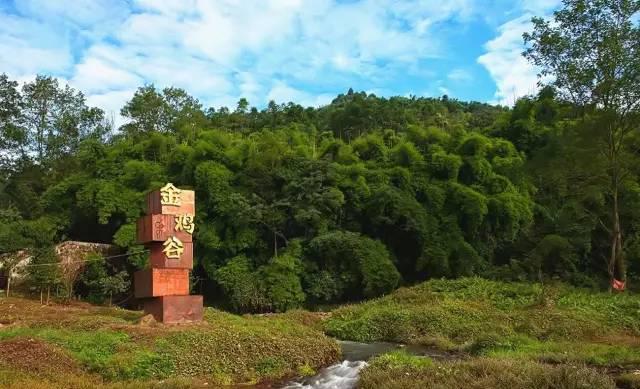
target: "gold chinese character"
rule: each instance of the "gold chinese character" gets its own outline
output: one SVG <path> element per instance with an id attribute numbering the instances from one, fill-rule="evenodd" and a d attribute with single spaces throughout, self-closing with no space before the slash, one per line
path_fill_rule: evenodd
<path id="1" fill-rule="evenodd" d="M 180 196 L 181 190 L 177 188 L 171 183 L 167 183 L 165 186 L 160 189 L 161 201 L 161 205 L 169 205 L 180 206 L 181 202 Z"/>
<path id="2" fill-rule="evenodd" d="M 166 240 L 163 244 L 165 248 L 163 250 L 167 258 L 174 259 L 179 259 L 184 251 L 184 245 L 177 237 L 173 236 Z"/>
<path id="3" fill-rule="evenodd" d="M 194 215 L 185 214 L 183 215 L 177 215 L 175 218 L 175 231 L 184 231 L 190 234 L 193 234 L 195 226 L 194 221 Z"/>

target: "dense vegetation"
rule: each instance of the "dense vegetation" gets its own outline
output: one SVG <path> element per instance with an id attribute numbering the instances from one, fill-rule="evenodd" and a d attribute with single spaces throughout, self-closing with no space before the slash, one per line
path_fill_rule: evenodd
<path id="1" fill-rule="evenodd" d="M 511 108 L 447 98 L 399 97 L 384 98 L 350 90 L 320 109 L 272 102 L 260 111 L 241 98 L 236 108 L 206 108 L 182 89 L 142 86 L 120 112 L 127 122 L 115 130 L 100 109 L 87 107 L 82 94 L 43 75 L 21 86 L 4 75 L 0 76 L 0 254 L 29 248 L 41 263 L 51 262 L 51 244 L 66 239 L 113 243 L 132 253 L 141 249 L 134 244 L 135 221 L 143 212 L 144 194 L 170 180 L 179 187 L 194 188 L 197 196 L 196 273 L 205 295 L 239 312 L 281 311 L 307 304 L 336 303 L 383 295 L 399 287 L 432 278 L 471 276 L 508 280 L 560 280 L 580 286 L 606 288 L 617 278 L 633 289 L 640 279 L 640 167 L 638 123 L 640 31 L 632 18 L 640 7 L 636 1 L 567 2 L 553 24 L 536 18 L 533 32 L 525 37 L 529 45 L 527 57 L 555 79 L 535 96 L 522 98 Z M 128 281 L 122 276 L 144 265 L 144 255 L 136 254 L 123 261 L 105 261 L 78 282 L 78 293 L 99 300 L 124 289 Z M 32 267 L 31 286 L 42 287 L 58 283 L 54 268 Z M 5 256 L 5 269 L 13 266 Z M 580 58 L 597 58 L 587 64 Z"/>
<path id="2" fill-rule="evenodd" d="M 561 146 L 565 131 L 579 131 L 573 108 L 556 101 L 547 91 L 536 98 L 520 100 L 513 110 L 441 99 L 405 98 L 384 99 L 359 93 L 342 94 L 327 108 L 305 110 L 296 105 L 272 106 L 263 112 L 249 111 L 204 111 L 185 94 L 181 106 L 171 108 L 173 89 L 160 92 L 148 86 L 140 90 L 123 112 L 131 112 L 131 122 L 105 139 L 99 123 L 69 140 L 52 125 L 42 157 L 25 149 L 40 147 L 24 132 L 25 143 L 5 161 L 0 240 L 3 253 L 34 246 L 44 247 L 62 239 L 111 242 L 134 251 L 134 222 L 143 212 L 143 194 L 167 181 L 197 190 L 198 203 L 197 259 L 206 276 L 224 292 L 230 305 L 241 311 L 281 310 L 309 302 L 336 302 L 388 293 L 400 284 L 438 277 L 478 275 L 523 279 L 543 275 L 581 284 L 593 284 L 607 277 L 599 255 L 609 248 L 599 221 L 606 213 L 606 198 L 589 188 L 580 194 L 573 176 L 582 166 L 564 162 L 569 156 Z M 629 205 L 625 221 L 630 239 L 627 255 L 635 260 L 634 225 L 638 219 Z M 63 93 L 50 78 L 40 78 L 25 88 L 52 86 L 51 93 Z M 640 199 L 632 181 L 624 198 L 631 204 Z M 75 123 L 88 114 L 83 106 L 78 117 L 56 119 Z M 168 118 L 147 115 L 147 111 L 167 111 Z M 70 111 L 69 107 L 51 107 L 51 111 Z M 143 263 L 134 255 L 133 266 Z"/>

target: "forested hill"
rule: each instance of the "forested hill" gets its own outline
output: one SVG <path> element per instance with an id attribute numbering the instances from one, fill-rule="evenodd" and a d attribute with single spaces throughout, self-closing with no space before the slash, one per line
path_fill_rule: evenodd
<path id="1" fill-rule="evenodd" d="M 144 194 L 168 182 L 196 190 L 197 201 L 195 258 L 209 298 L 219 298 L 236 311 L 282 310 L 308 303 L 333 303 L 383 295 L 398 286 L 436 277 L 480 276 L 503 279 L 557 279 L 582 286 L 606 288 L 610 278 L 607 265 L 611 243 L 611 197 L 599 130 L 588 123 L 585 112 L 557 99 L 550 88 L 543 89 L 538 96 L 520 99 L 513 109 L 446 98 L 382 97 L 349 91 L 322 108 L 305 108 L 295 103 L 271 104 L 259 111 L 242 98 L 234 108 L 206 108 L 180 88 L 159 90 L 150 85 L 140 88 L 120 112 L 127 123 L 114 130 L 100 109 L 87 107 L 82 94 L 45 76 L 23 85 L 0 76 L 1 185 L 0 190 L 0 253 L 29 247 L 36 255 L 34 261 L 50 261 L 50 245 L 66 239 L 112 243 L 134 252 L 135 220 L 143 213 Z M 629 286 L 633 287 L 640 268 L 640 202 L 638 138 L 633 136 L 625 143 L 628 170 L 621 185 L 619 205 Z M 100 276 L 144 266 L 144 259 L 133 254 L 127 261 L 101 263 Z M 101 290 L 88 274 L 80 281 L 79 292 L 99 299 Z"/>

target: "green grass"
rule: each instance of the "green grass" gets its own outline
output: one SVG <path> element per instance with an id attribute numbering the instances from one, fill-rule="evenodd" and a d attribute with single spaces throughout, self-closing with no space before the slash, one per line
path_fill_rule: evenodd
<path id="1" fill-rule="evenodd" d="M 486 339 L 477 341 L 467 349 L 475 355 L 506 358 L 527 359 L 532 359 L 545 362 L 556 363 L 583 363 L 595 366 L 640 366 L 640 347 L 621 343 L 612 342 L 612 344 L 590 342 L 586 341 L 541 341 L 527 337 L 522 336 L 502 339 Z"/>
<path id="2" fill-rule="evenodd" d="M 554 361 L 575 361 L 598 365 L 640 363 L 640 344 L 636 337 L 640 332 L 640 298 L 633 295 L 615 295 L 604 293 L 592 293 L 560 285 L 544 289 L 536 284 L 495 282 L 477 278 L 456 280 L 434 280 L 409 288 L 402 288 L 385 297 L 337 309 L 324 324 L 327 333 L 341 339 L 367 342 L 376 341 L 390 341 L 431 345 L 441 348 L 487 355 Z"/>
<path id="3" fill-rule="evenodd" d="M 481 358 L 470 360 L 443 362 L 434 362 L 425 358 L 394 353 L 377 357 L 362 371 L 358 388 L 365 389 L 434 389 L 451 388 L 478 389 L 482 388 L 507 389 L 526 389 L 531 388 L 546 389 L 615 388 L 613 380 L 605 375 L 587 367 L 562 365 L 553 366 L 529 361 Z"/>
<path id="4" fill-rule="evenodd" d="M 183 379 L 187 382 L 206 382 L 217 385 L 260 382 L 266 380 L 276 380 L 301 374 L 311 374 L 321 367 L 335 362 L 340 357 L 338 344 L 318 331 L 284 315 L 268 317 L 238 316 L 206 308 L 204 323 L 178 326 L 142 326 L 135 324 L 140 314 L 120 310 L 89 307 L 67 309 L 61 306 L 65 321 L 72 321 L 75 314 L 81 320 L 69 329 L 60 326 L 55 307 L 44 307 L 42 312 L 35 310 L 31 301 L 12 299 L 12 310 L 16 322 L 0 329 L 0 348 L 7 342 L 41 342 L 61 350 L 77 363 L 81 371 L 64 372 L 70 381 L 79 381 L 77 387 L 124 384 L 145 387 L 170 379 Z M 30 380 L 51 381 L 52 385 L 59 379 L 50 374 L 38 375 L 24 368 L 25 364 L 15 358 L 29 358 L 28 352 L 16 356 L 0 355 L 0 382 L 7 386 L 25 387 Z M 0 299 L 0 315 L 3 303 Z"/>
<path id="5" fill-rule="evenodd" d="M 566 287 L 559 287 L 553 291 L 556 295 L 548 302 L 540 286 L 523 283 L 503 283 L 474 278 L 451 281 L 434 280 L 409 288 L 402 288 L 385 297 L 337 309 L 325 324 L 326 332 L 342 339 L 361 341 L 383 341 L 416 342 L 423 338 L 443 338 L 458 344 L 473 341 L 482 336 L 493 335 L 499 336 L 528 335 L 538 339 L 574 339 L 607 334 L 621 333 L 640 334 L 640 299 L 635 296 L 625 296 L 589 293 Z"/>
<path id="6" fill-rule="evenodd" d="M 379 356 L 372 362 L 377 368 L 392 369 L 405 369 L 412 370 L 421 369 L 433 366 L 433 362 L 431 358 L 414 356 L 403 350 L 397 350 Z"/>
<path id="7" fill-rule="evenodd" d="M 158 340 L 157 349 L 161 350 L 163 357 L 174 362 L 174 371 L 186 376 L 214 376 L 219 383 L 248 382 L 257 382 L 263 379 L 273 379 L 317 368 L 334 362 L 339 356 L 339 349 L 335 343 L 317 331 L 293 321 L 287 320 L 282 317 L 242 317 L 207 308 L 206 321 L 213 324 L 209 327 L 176 331 Z"/>
<path id="8" fill-rule="evenodd" d="M 104 330 L 91 331 L 71 330 L 52 328 L 13 327 L 0 332 L 0 340 L 19 338 L 34 338 L 54 344 L 69 352 L 71 356 L 90 372 L 97 372 L 109 379 L 127 379 L 136 378 L 139 374 L 155 357 L 152 352 L 137 347 L 131 340 L 129 335 L 122 331 Z"/>

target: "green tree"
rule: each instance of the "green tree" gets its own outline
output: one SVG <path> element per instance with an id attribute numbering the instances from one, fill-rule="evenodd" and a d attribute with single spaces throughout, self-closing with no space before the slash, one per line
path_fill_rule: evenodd
<path id="1" fill-rule="evenodd" d="M 9 79 L 5 73 L 0 74 L 0 149 L 2 152 L 2 166 L 6 166 L 10 162 L 7 159 L 12 151 L 13 158 L 24 157 L 27 151 L 27 135 L 24 128 L 21 124 L 22 117 L 23 103 L 22 97 L 18 89 L 18 83 Z"/>
<path id="2" fill-rule="evenodd" d="M 264 293 L 264 286 L 247 257 L 242 255 L 233 258 L 225 265 L 216 270 L 215 277 L 216 281 L 222 288 L 225 293 L 232 308 L 237 311 L 244 312 L 261 312 L 267 310 L 270 304 Z"/>
<path id="3" fill-rule="evenodd" d="M 311 296 L 318 301 L 328 302 L 335 301 L 342 301 L 362 297 L 374 297 L 390 292 L 400 283 L 400 274 L 396 268 L 386 247 L 380 242 L 353 232 L 343 231 L 334 231 L 319 236 L 310 241 L 307 250 L 306 261 L 305 282 Z"/>
<path id="4" fill-rule="evenodd" d="M 40 292 L 40 300 L 41 304 L 45 303 L 44 296 L 44 292 L 46 289 L 46 304 L 49 304 L 51 292 L 51 288 L 59 284 L 60 280 L 60 273 L 59 260 L 52 246 L 38 249 L 34 250 L 32 258 L 27 269 L 30 283 L 39 288 Z"/>
<path id="5" fill-rule="evenodd" d="M 640 111 L 640 23 L 632 18 L 640 11 L 640 0 L 564 0 L 562 8 L 554 13 L 553 21 L 533 17 L 533 32 L 524 34 L 524 40 L 529 46 L 524 54 L 532 63 L 541 68 L 541 75 L 552 77 L 549 83 L 556 87 L 562 97 L 572 102 L 583 111 L 583 120 L 592 122 L 594 130 L 592 135 L 596 136 L 601 145 L 599 153 L 606 162 L 607 194 L 611 211 L 607 223 L 610 236 L 610 253 L 608 261 L 608 270 L 610 278 L 626 279 L 626 266 L 623 249 L 623 233 L 620 217 L 621 209 L 620 196 L 622 187 L 629 174 L 629 153 L 627 142 L 631 133 L 638 130 Z"/>
<path id="6" fill-rule="evenodd" d="M 44 76 L 37 76 L 33 82 L 25 83 L 22 89 L 23 107 L 21 121 L 26 131 L 30 148 L 36 155 L 36 160 L 40 163 L 51 161 L 74 152 L 82 139 L 89 137 L 101 137 L 109 130 L 109 126 L 104 122 L 104 114 L 100 109 L 86 107 L 84 95 L 68 86 L 61 88 L 56 78 Z"/>
<path id="7" fill-rule="evenodd" d="M 53 244 L 57 230 L 51 220 L 44 218 L 33 220 L 25 220 L 13 209 L 9 209 L 0 211 L 0 265 L 7 274 L 8 278 L 7 284 L 6 295 L 10 296 L 12 277 L 18 265 L 36 253 L 40 250 Z"/>
<path id="8" fill-rule="evenodd" d="M 78 279 L 88 288 L 88 296 L 90 300 L 102 303 L 106 299 L 111 307 L 113 296 L 127 291 L 130 285 L 129 274 L 124 270 L 113 269 L 104 258 L 96 254 L 91 254 L 87 256 L 87 265 Z"/>
<path id="9" fill-rule="evenodd" d="M 271 258 L 269 262 L 260 268 L 259 276 L 263 283 L 272 310 L 281 311 L 300 307 L 304 302 L 306 297 L 301 284 L 300 275 L 302 271 L 302 264 L 300 260 L 301 252 L 301 248 L 299 242 L 292 242 L 285 252 L 276 257 Z"/>
<path id="10" fill-rule="evenodd" d="M 132 120 L 123 126 L 123 130 L 131 136 L 137 138 L 150 132 L 159 132 L 163 133 L 172 132 L 179 133 L 187 139 L 193 139 L 196 130 L 205 125 L 206 119 L 199 101 L 181 89 L 172 87 L 163 89 L 160 93 L 153 85 L 147 85 L 138 89 L 131 100 L 127 102 L 121 110 L 121 115 Z"/>

